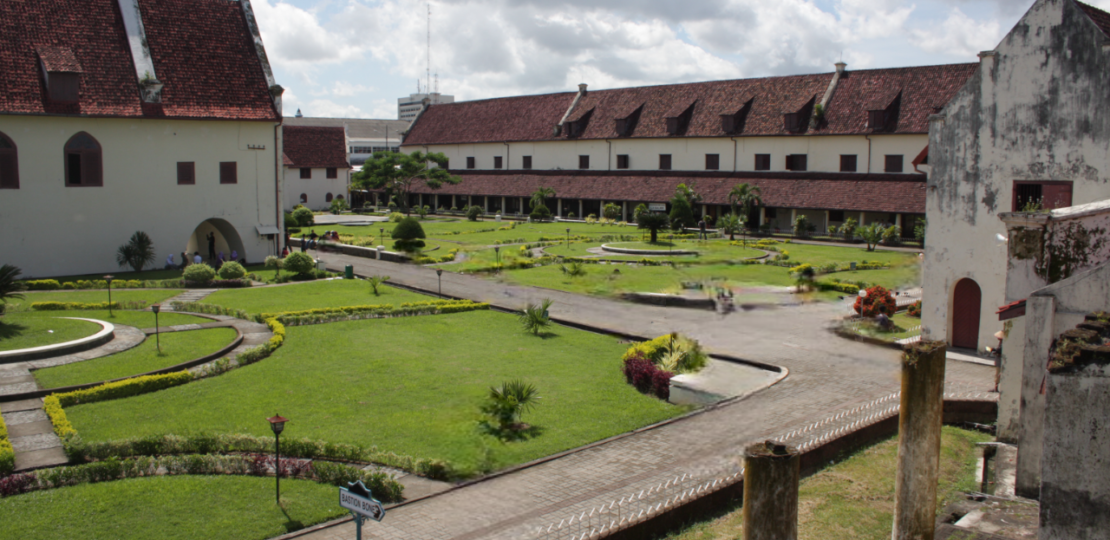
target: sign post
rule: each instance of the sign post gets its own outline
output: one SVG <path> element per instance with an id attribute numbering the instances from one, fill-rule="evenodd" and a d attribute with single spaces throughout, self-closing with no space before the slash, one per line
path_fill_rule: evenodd
<path id="1" fill-rule="evenodd" d="M 362 540 L 362 527 L 364 519 L 368 518 L 379 522 L 384 518 L 385 510 L 380 501 L 374 499 L 369 489 L 365 487 L 362 481 L 348 483 L 348 488 L 339 487 L 340 506 L 351 511 L 356 525 L 356 540 Z"/>

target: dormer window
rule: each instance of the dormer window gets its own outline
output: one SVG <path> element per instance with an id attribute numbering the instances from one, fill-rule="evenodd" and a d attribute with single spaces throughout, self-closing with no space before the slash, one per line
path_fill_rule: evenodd
<path id="1" fill-rule="evenodd" d="M 585 132 L 594 109 L 591 108 L 572 120 L 567 121 L 565 125 L 567 136 L 571 138 L 580 136 Z"/>
<path id="2" fill-rule="evenodd" d="M 744 102 L 744 105 L 737 110 L 720 115 L 721 124 L 721 128 L 724 133 L 729 134 L 737 133 L 743 130 L 744 123 L 748 114 L 751 109 L 752 103 L 755 99 L 749 99 Z"/>
<path id="3" fill-rule="evenodd" d="M 631 135 L 637 124 L 638 120 L 643 108 L 643 103 L 631 112 L 622 117 L 615 120 L 615 130 L 618 136 L 627 136 Z"/>
<path id="4" fill-rule="evenodd" d="M 897 123 L 900 106 L 901 88 L 894 88 L 881 93 L 870 102 L 866 104 L 868 115 L 868 121 L 867 128 L 871 131 L 876 132 L 889 131 L 894 129 Z"/>
<path id="5" fill-rule="evenodd" d="M 56 47 L 38 46 L 37 50 L 49 100 L 56 103 L 74 103 L 78 101 L 80 92 L 80 78 L 82 70 L 72 50 L 65 47 Z"/>
<path id="6" fill-rule="evenodd" d="M 811 98 L 801 104 L 799 108 L 791 110 L 789 109 L 783 113 L 784 123 L 784 130 L 795 133 L 805 131 L 808 126 L 813 107 L 815 102 L 815 98 Z"/>
<path id="7" fill-rule="evenodd" d="M 667 133 L 670 135 L 680 135 L 684 134 L 689 124 L 697 100 L 687 103 L 683 103 L 671 109 L 665 116 Z"/>

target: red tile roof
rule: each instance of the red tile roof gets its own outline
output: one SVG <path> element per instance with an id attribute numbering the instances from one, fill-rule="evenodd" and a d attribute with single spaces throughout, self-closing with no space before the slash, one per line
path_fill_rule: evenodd
<path id="1" fill-rule="evenodd" d="M 55 47 L 43 45 L 40 45 L 35 48 L 40 59 L 48 72 L 57 72 L 80 73 L 82 70 L 80 64 L 77 60 L 75 55 L 71 49 L 67 47 Z"/>
<path id="2" fill-rule="evenodd" d="M 284 165 L 289 167 L 328 168 L 350 168 L 347 159 L 345 130 L 340 127 L 283 126 L 283 159 Z"/>
<path id="3" fill-rule="evenodd" d="M 1075 2 L 1078 6 L 1103 32 L 1108 37 L 1110 37 L 1110 13 L 1089 5 L 1079 2 Z"/>
<path id="4" fill-rule="evenodd" d="M 162 104 L 142 104 L 138 81 L 118 3 L 113 0 L 5 0 L 0 3 L 0 65 L 5 73 L 0 78 L 0 114 L 74 114 L 104 117 L 154 117 L 280 121 L 239 2 L 220 0 L 138 0 L 157 77 L 164 84 Z M 47 100 L 39 60 L 42 53 L 51 61 L 71 70 L 75 65 L 81 72 L 79 102 L 74 105 L 57 105 Z"/>
<path id="5" fill-rule="evenodd" d="M 759 187 L 764 205 L 770 207 L 924 214 L 926 193 L 924 178 L 899 174 L 809 173 L 682 173 L 675 175 L 656 174 L 652 172 L 582 174 L 569 171 L 536 171 L 530 174 L 451 171 L 462 177 L 462 182 L 433 190 L 421 183 L 414 188 L 414 193 L 529 197 L 540 186 L 554 188 L 557 198 L 621 201 L 663 202 L 670 200 L 678 183 L 692 184 L 707 204 L 728 204 L 728 193 L 736 184 L 745 183 Z"/>
<path id="6" fill-rule="evenodd" d="M 679 136 L 698 137 L 788 135 L 782 114 L 797 111 L 812 100 L 819 100 L 827 89 L 833 73 L 817 74 L 588 91 L 567 120 L 588 117 L 587 124 L 579 139 L 618 138 L 615 121 L 626 117 L 642 104 L 643 108 L 629 138 L 669 137 L 665 118 L 681 113 L 693 104 L 689 125 Z M 900 110 L 893 133 L 928 133 L 927 116 L 941 109 L 974 72 L 978 64 L 949 65 L 845 72 L 827 108 L 824 123 L 806 133 L 839 135 L 872 133 L 867 128 L 867 106 L 877 99 L 889 101 L 901 93 Z M 411 128 L 404 145 L 554 140 L 565 139 L 567 134 L 555 135 L 554 129 L 573 101 L 575 92 L 515 97 L 431 105 Z M 738 134 L 729 134 L 723 130 L 720 115 L 738 112 L 749 101 L 753 102 Z"/>
<path id="7" fill-rule="evenodd" d="M 1004 321 L 1026 315 L 1027 299 L 1023 299 L 1021 300 L 1012 302 L 1006 305 L 999 307 L 996 313 L 999 317 L 999 321 Z"/>

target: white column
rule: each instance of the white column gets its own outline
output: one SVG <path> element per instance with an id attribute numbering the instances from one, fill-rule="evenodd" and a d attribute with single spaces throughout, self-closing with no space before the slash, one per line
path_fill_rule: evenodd
<path id="1" fill-rule="evenodd" d="M 701 208 L 701 218 L 704 220 L 707 214 L 707 205 L 702 203 Z"/>
<path id="2" fill-rule="evenodd" d="M 503 195 L 501 198 L 500 212 L 502 215 L 506 215 L 506 205 L 505 203 L 506 199 Z"/>
<path id="3" fill-rule="evenodd" d="M 562 212 L 561 208 L 562 204 L 562 200 L 561 199 L 557 199 L 557 207 L 556 216 L 562 217 Z"/>
<path id="4" fill-rule="evenodd" d="M 759 211 L 758 222 L 757 227 L 761 227 L 765 222 L 765 207 L 761 206 L 759 207 Z"/>
<path id="5" fill-rule="evenodd" d="M 826 234 L 827 234 L 830 226 L 830 211 L 826 210 L 824 213 L 825 217 L 825 221 L 824 226 Z"/>
<path id="6" fill-rule="evenodd" d="M 626 201 L 621 202 L 622 208 L 622 221 L 628 222 L 628 202 Z"/>
<path id="7" fill-rule="evenodd" d="M 790 220 L 789 227 L 793 228 L 797 215 L 797 210 L 792 208 L 791 211 L 791 216 Z"/>
<path id="8" fill-rule="evenodd" d="M 584 219 L 583 212 L 583 200 L 579 198 L 578 203 L 578 211 L 577 215 L 578 219 Z"/>
<path id="9" fill-rule="evenodd" d="M 895 214 L 895 217 L 896 216 L 894 225 L 897 227 L 901 228 L 902 226 L 902 214 Z"/>
<path id="10" fill-rule="evenodd" d="M 488 214 L 489 212 L 489 196 L 484 196 L 483 199 L 484 205 L 483 203 L 484 209 L 484 213 Z"/>
<path id="11" fill-rule="evenodd" d="M 453 193 L 451 196 L 451 208 L 453 208 L 457 209 L 457 206 L 456 197 Z"/>
<path id="12" fill-rule="evenodd" d="M 864 226 L 865 214 L 866 213 L 862 211 L 860 212 L 859 221 L 859 226 Z"/>

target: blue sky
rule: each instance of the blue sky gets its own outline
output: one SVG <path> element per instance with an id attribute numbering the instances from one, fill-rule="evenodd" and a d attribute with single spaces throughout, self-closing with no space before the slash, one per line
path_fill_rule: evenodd
<path id="1" fill-rule="evenodd" d="M 720 79 L 831 71 L 839 58 L 858 69 L 977 61 L 976 53 L 993 48 L 1033 3 L 1029 0 L 435 0 L 252 0 L 276 78 L 285 88 L 285 114 L 292 115 L 299 107 L 306 116 L 396 118 L 396 99 L 415 92 L 426 71 L 427 5 L 431 6 L 431 71 L 438 76 L 438 90 L 462 100 L 572 90 L 582 81 L 594 89 Z M 1093 0 L 1092 4 L 1110 10 L 1110 0 Z"/>

